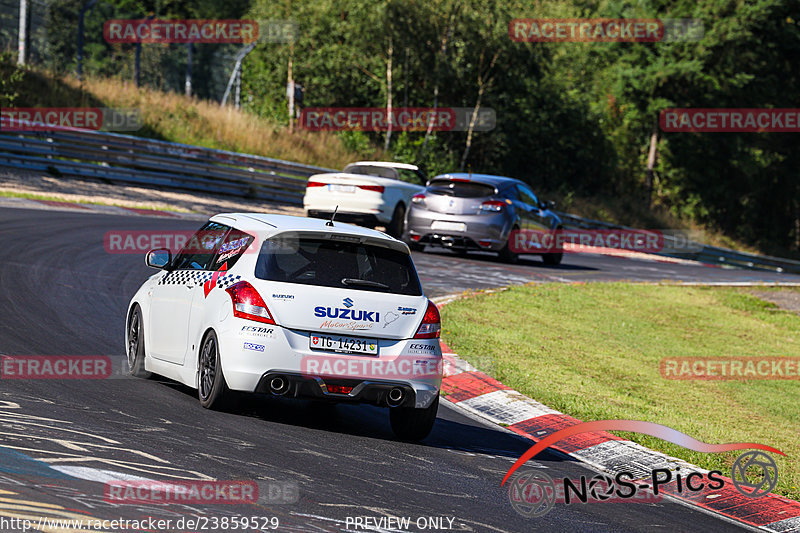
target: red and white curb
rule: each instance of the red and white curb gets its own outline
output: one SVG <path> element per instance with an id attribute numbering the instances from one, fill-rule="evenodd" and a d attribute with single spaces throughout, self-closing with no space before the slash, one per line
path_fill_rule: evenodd
<path id="1" fill-rule="evenodd" d="M 550 408 L 514 390 L 481 371 L 459 357 L 442 341 L 442 348 L 444 360 L 443 398 L 473 415 L 503 427 L 535 442 L 557 431 L 580 423 L 580 420 Z M 734 487 L 730 478 L 725 477 L 724 487 L 716 490 L 705 488 L 698 491 L 678 491 L 676 479 L 661 487 L 660 491 L 684 503 L 764 531 L 788 533 L 800 531 L 800 503 L 778 495 L 770 494 L 757 498 L 750 498 L 743 495 Z M 678 466 L 683 477 L 694 471 L 707 475 L 709 471 L 687 462 L 650 449 L 606 432 L 574 435 L 550 447 L 599 470 L 613 475 L 621 471 L 631 472 L 643 479 L 649 477 L 653 468 L 675 470 Z M 458 298 L 457 295 L 431 299 L 440 307 Z"/>
<path id="2" fill-rule="evenodd" d="M 700 261 L 642 252 L 631 250 L 602 247 L 590 247 L 587 251 L 586 247 L 577 246 L 570 243 L 565 243 L 564 248 L 566 252 L 592 254 L 642 260 L 653 262 L 678 264 L 693 265 L 699 265 L 716 268 L 723 268 L 723 265 L 719 265 Z"/>

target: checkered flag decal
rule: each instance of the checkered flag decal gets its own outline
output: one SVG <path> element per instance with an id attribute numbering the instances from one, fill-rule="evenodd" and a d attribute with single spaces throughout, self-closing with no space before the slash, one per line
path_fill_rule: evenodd
<path id="1" fill-rule="evenodd" d="M 201 285 L 212 278 L 213 272 L 185 270 L 178 270 L 170 272 L 159 281 L 158 285 L 186 285 L 190 286 Z"/>
<path id="2" fill-rule="evenodd" d="M 221 276 L 217 279 L 216 285 L 223 290 L 236 283 L 242 279 L 240 275 L 225 274 L 227 275 Z"/>

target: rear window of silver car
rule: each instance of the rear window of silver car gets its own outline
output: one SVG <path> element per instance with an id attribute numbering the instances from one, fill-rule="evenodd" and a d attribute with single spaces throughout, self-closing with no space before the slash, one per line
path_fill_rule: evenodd
<path id="1" fill-rule="evenodd" d="M 478 198 L 491 196 L 495 194 L 495 188 L 489 185 L 475 182 L 456 181 L 445 179 L 440 179 L 431 181 L 426 192 L 433 194 L 445 195 L 460 198 Z"/>
<path id="2" fill-rule="evenodd" d="M 418 296 L 422 294 L 419 279 L 409 254 L 381 246 L 317 238 L 280 235 L 264 241 L 256 264 L 255 275 L 259 279 L 308 285 L 342 288 Z"/>

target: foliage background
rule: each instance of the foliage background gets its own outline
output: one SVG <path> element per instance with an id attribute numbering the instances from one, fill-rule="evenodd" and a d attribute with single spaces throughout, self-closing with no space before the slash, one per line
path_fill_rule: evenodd
<path id="1" fill-rule="evenodd" d="M 245 111 L 287 127 L 286 95 L 287 67 L 291 56 L 295 81 L 305 86 L 304 106 L 385 107 L 388 98 L 387 67 L 391 58 L 393 105 L 469 107 L 479 104 L 496 109 L 497 129 L 474 134 L 466 157 L 467 132 L 392 133 L 388 153 L 396 159 L 421 164 L 430 174 L 463 168 L 512 175 L 560 199 L 566 209 L 574 198 L 596 198 L 598 202 L 612 201 L 631 211 L 654 211 L 710 228 L 771 253 L 795 256 L 800 250 L 800 193 L 798 136 L 788 133 L 658 133 L 658 151 L 651 200 L 645 170 L 648 149 L 660 109 L 667 107 L 792 108 L 800 98 L 796 64 L 800 51 L 797 2 L 793 0 L 567 0 L 282 0 L 199 0 L 99 0 L 86 15 L 84 72 L 89 76 L 133 79 L 134 45 L 107 44 L 102 37 L 102 23 L 109 18 L 218 18 L 291 19 L 299 25 L 299 37 L 293 44 L 260 43 L 243 63 L 242 100 Z M 518 43 L 509 39 L 508 22 L 515 18 L 561 18 L 566 17 L 696 18 L 706 29 L 700 41 L 664 43 Z M 31 64 L 55 74 L 75 73 L 77 17 L 86 0 L 31 1 Z M 193 93 L 196 98 L 220 101 L 238 45 L 197 44 L 193 56 Z M 142 82 L 151 88 L 183 93 L 187 45 L 148 45 L 142 47 Z M 0 0 L 0 46 L 9 51 L 16 49 L 17 0 Z M 383 133 L 348 133 L 339 135 L 344 146 L 367 155 L 387 142 Z M 14 94 L 13 80 L 4 80 L 3 93 Z"/>

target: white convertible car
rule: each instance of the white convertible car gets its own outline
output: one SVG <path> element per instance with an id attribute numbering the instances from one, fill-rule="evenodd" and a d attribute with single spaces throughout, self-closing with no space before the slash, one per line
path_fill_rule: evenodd
<path id="1" fill-rule="evenodd" d="M 309 178 L 303 202 L 307 216 L 329 219 L 336 209 L 336 219 L 370 227 L 384 226 L 390 235 L 400 238 L 404 229 L 405 214 L 414 195 L 422 192 L 427 181 L 425 176 L 416 165 L 390 162 L 354 162 L 346 167 L 342 172 L 313 175 Z"/>
<path id="2" fill-rule="evenodd" d="M 217 407 L 231 390 L 341 402 L 365 402 L 389 408 L 391 427 L 400 439 L 419 440 L 428 435 L 436 418 L 442 375 L 439 311 L 425 296 L 406 244 L 377 231 L 343 223 L 279 215 L 237 213 L 214 215 L 173 258 L 167 249 L 150 250 L 144 262 L 157 270 L 134 295 L 128 308 L 125 338 L 131 375 L 145 377 L 154 372 L 198 389 L 199 402 L 205 407 Z"/>

